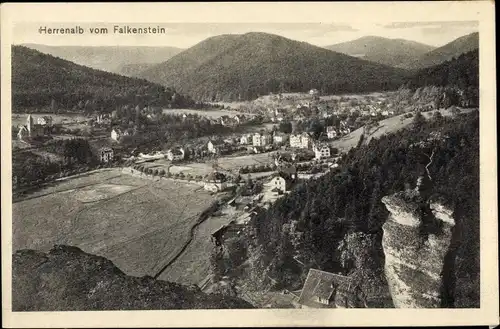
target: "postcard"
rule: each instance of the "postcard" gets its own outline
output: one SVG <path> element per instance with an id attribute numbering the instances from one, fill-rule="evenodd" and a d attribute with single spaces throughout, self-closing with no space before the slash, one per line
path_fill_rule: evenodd
<path id="1" fill-rule="evenodd" d="M 424 1 L 420 2 L 116 3 L 6 3 L 1 5 L 2 87 L 2 275 L 3 326 L 8 327 L 138 327 L 287 326 L 498 325 L 498 259 L 496 165 L 496 99 L 494 2 L 482 1 Z"/>

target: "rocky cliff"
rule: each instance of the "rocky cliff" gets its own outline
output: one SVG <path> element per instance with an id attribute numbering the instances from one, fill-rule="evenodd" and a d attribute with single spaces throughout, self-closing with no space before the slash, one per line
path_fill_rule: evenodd
<path id="1" fill-rule="evenodd" d="M 40 252 L 33 250 L 20 250 L 13 255 L 12 294 L 13 299 L 12 306 L 13 311 L 54 311 L 99 310 L 150 310 L 173 309 L 213 309 L 236 308 L 254 308 L 250 304 L 237 298 L 213 294 L 205 294 L 197 287 L 188 287 L 169 282 L 156 280 L 151 277 L 134 277 L 126 275 L 111 262 L 105 258 L 85 253 L 78 248 L 67 246 L 56 246 L 47 253 Z"/>
<path id="2" fill-rule="evenodd" d="M 395 307 L 400 308 L 428 308 L 445 307 L 446 298 L 444 295 L 446 282 L 447 265 L 445 259 L 449 259 L 448 255 L 452 238 L 452 233 L 455 223 L 452 216 L 453 212 L 443 199 L 432 199 L 427 201 L 416 191 L 406 191 L 383 197 L 382 201 L 390 213 L 387 221 L 383 226 L 383 235 L 382 244 L 385 256 L 385 273 Z"/>

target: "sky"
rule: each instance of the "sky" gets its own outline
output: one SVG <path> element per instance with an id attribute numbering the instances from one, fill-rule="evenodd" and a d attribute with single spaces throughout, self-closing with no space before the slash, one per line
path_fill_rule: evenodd
<path id="1" fill-rule="evenodd" d="M 14 26 L 14 43 L 35 43 L 51 45 L 120 45 L 153 46 L 169 46 L 183 48 L 188 48 L 209 37 L 222 34 L 239 34 L 249 32 L 265 32 L 280 35 L 294 40 L 303 41 L 319 46 L 325 46 L 352 40 L 369 35 L 391 38 L 401 38 L 415 41 L 434 46 L 441 46 L 461 36 L 478 31 L 478 21 L 398 22 L 382 23 L 363 22 L 351 23 L 190 23 L 115 23 L 22 23 Z M 139 27 L 160 27 L 165 28 L 165 34 L 147 35 L 122 35 L 113 33 L 113 25 Z M 67 35 L 41 34 L 37 31 L 41 25 L 50 28 L 63 28 L 80 26 L 86 31 L 84 35 Z M 88 35 L 89 27 L 107 27 L 109 32 L 107 35 Z"/>

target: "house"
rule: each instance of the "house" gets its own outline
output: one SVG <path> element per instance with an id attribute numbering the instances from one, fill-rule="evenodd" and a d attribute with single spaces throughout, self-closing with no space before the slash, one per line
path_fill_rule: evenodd
<path id="1" fill-rule="evenodd" d="M 336 130 L 334 126 L 327 126 L 326 130 L 327 134 L 327 137 L 330 139 L 336 138 L 337 134 Z"/>
<path id="2" fill-rule="evenodd" d="M 51 116 L 42 116 L 37 119 L 37 123 L 40 125 L 44 125 L 51 126 L 53 122 L 53 120 Z"/>
<path id="3" fill-rule="evenodd" d="M 282 177 L 278 175 L 273 178 L 270 183 L 273 191 L 280 193 L 284 193 L 289 190 L 290 186 L 290 185 L 289 181 Z"/>
<path id="4" fill-rule="evenodd" d="M 354 285 L 350 277 L 323 271 L 316 269 L 310 269 L 299 298 L 298 303 L 301 308 L 346 308 L 363 307 L 364 305 L 361 295 L 362 294 L 358 286 Z"/>
<path id="5" fill-rule="evenodd" d="M 228 179 L 227 178 L 223 173 L 215 171 L 208 175 L 205 180 L 204 189 L 215 193 L 218 192 L 225 190 L 227 187 L 227 183 Z"/>
<path id="6" fill-rule="evenodd" d="M 247 145 L 252 143 L 253 142 L 252 137 L 252 135 L 245 134 L 241 136 L 240 137 L 240 145 Z"/>
<path id="7" fill-rule="evenodd" d="M 287 142 L 288 140 L 288 135 L 283 133 L 274 133 L 273 136 L 273 143 L 276 144 L 283 144 Z"/>
<path id="8" fill-rule="evenodd" d="M 220 140 L 210 140 L 207 144 L 207 148 L 209 152 L 213 154 L 217 154 L 220 153 L 221 149 L 223 148 L 224 142 Z"/>
<path id="9" fill-rule="evenodd" d="M 98 154 L 100 161 L 106 163 L 112 161 L 114 156 L 113 151 L 111 148 L 107 147 L 103 147 L 98 150 Z"/>
<path id="10" fill-rule="evenodd" d="M 252 142 L 253 146 L 262 147 L 267 145 L 271 143 L 271 136 L 268 134 L 263 134 L 257 133 L 252 136 Z"/>
<path id="11" fill-rule="evenodd" d="M 98 114 L 96 117 L 96 123 L 101 125 L 110 124 L 111 122 L 111 121 L 108 115 L 104 114 Z"/>
<path id="12" fill-rule="evenodd" d="M 182 148 L 173 148 L 169 150 L 168 149 L 167 156 L 168 160 L 173 161 L 183 160 L 185 156 L 185 150 Z"/>
<path id="13" fill-rule="evenodd" d="M 319 91 L 316 89 L 312 89 L 309 91 L 309 95 L 315 99 L 319 98 Z"/>
<path id="14" fill-rule="evenodd" d="M 388 116 L 389 115 L 389 111 L 385 110 L 384 111 L 383 110 L 381 114 L 383 115 L 381 116 Z"/>
<path id="15" fill-rule="evenodd" d="M 118 140 L 123 136 L 123 132 L 118 128 L 113 128 L 111 132 L 111 138 L 116 141 L 120 141 Z"/>
<path id="16" fill-rule="evenodd" d="M 270 184 L 272 191 L 282 194 L 290 190 L 290 189 L 296 181 L 297 176 L 296 167 L 288 165 L 281 165 L 278 169 L 277 175 L 271 179 Z"/>
<path id="17" fill-rule="evenodd" d="M 318 160 L 329 158 L 331 155 L 331 150 L 329 145 L 325 144 L 315 144 L 313 148 L 313 150 L 315 154 L 315 159 Z"/>
<path id="18" fill-rule="evenodd" d="M 294 148 L 305 148 L 305 149 L 309 148 L 309 145 L 311 141 L 310 137 L 307 133 L 303 132 L 305 133 L 292 135 L 290 137 L 290 146 Z"/>

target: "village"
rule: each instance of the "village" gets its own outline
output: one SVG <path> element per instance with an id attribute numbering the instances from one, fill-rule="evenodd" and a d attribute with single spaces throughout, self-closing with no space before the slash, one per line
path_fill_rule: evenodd
<path id="1" fill-rule="evenodd" d="M 318 90 L 313 90 L 294 99 L 293 105 L 282 95 L 270 95 L 272 105 L 258 113 L 229 111 L 217 117 L 209 117 L 202 114 L 185 111 L 173 114 L 146 106 L 142 108 L 138 106 L 122 113 L 94 114 L 82 120 L 70 123 L 55 123 L 51 115 L 36 116 L 29 114 L 25 123 L 17 127 L 17 142 L 30 145 L 29 150 L 44 149 L 44 144 L 53 137 L 88 140 L 91 145 L 93 156 L 97 159 L 96 166 L 87 168 L 118 167 L 125 173 L 146 179 L 178 181 L 197 185 L 203 190 L 215 195 L 229 195 L 206 220 L 216 217 L 221 225 L 211 231 L 210 238 L 214 249 L 224 254 L 225 241 L 246 233 L 249 221 L 261 211 L 265 211 L 275 202 L 287 194 L 302 181 L 340 170 L 339 163 L 348 148 L 338 147 L 344 139 L 352 139 L 351 132 L 361 129 L 364 133 L 377 127 L 378 122 L 396 115 L 379 97 L 366 97 L 364 101 L 334 101 L 334 106 L 320 98 Z M 287 307 L 349 307 L 345 290 L 356 289 L 348 284 L 349 278 L 337 273 L 329 273 L 310 268 L 303 290 L 297 291 L 268 292 L 263 302 L 240 286 L 240 294 L 252 303 L 265 307 L 274 307 L 278 304 Z M 162 143 L 151 143 L 150 139 L 140 140 L 159 125 L 164 125 Z M 215 287 L 229 284 L 229 278 L 225 277 L 214 283 L 208 276 L 200 287 L 209 292 Z M 208 134 L 187 136 L 180 130 L 187 126 L 206 127 Z M 77 125 L 82 129 L 78 135 L 71 135 L 71 125 Z M 53 175 L 47 179 L 61 179 L 62 175 Z M 15 187 L 17 183 L 17 177 L 13 177 Z M 69 177 L 76 172 L 68 171 Z"/>

